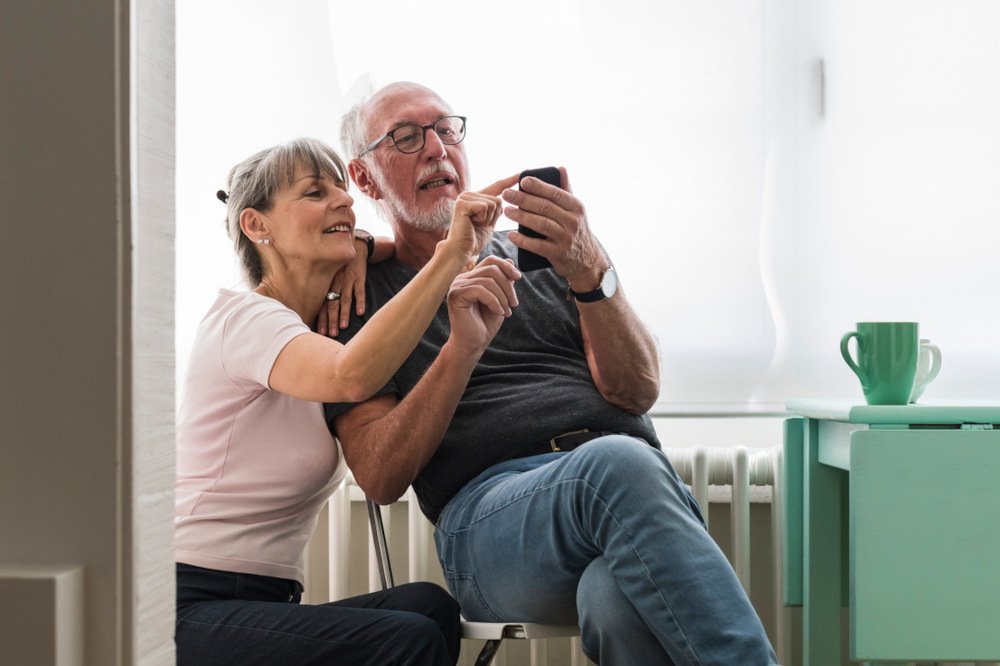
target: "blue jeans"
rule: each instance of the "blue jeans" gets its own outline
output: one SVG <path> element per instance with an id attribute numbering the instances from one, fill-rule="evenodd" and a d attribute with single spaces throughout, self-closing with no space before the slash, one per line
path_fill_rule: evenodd
<path id="1" fill-rule="evenodd" d="M 175 632 L 178 666 L 255 666 L 292 664 L 296 666 L 349 664 L 360 666 L 453 666 L 458 660 L 461 630 L 457 604 L 444 590 L 430 583 L 415 583 L 322 605 L 300 605 L 301 587 L 296 581 L 213 570 L 177 563 L 177 618 Z"/>
<path id="2" fill-rule="evenodd" d="M 594 440 L 570 452 L 546 454 L 503 462 L 483 472 L 452 499 L 439 518 L 435 539 L 448 585 L 458 600 L 467 619 L 483 621 L 527 621 L 554 624 L 580 624 L 582 648 L 590 659 L 603 665 L 721 665 L 764 666 L 777 661 L 761 623 L 726 558 L 708 534 L 696 502 L 662 453 L 637 438 L 614 435 Z"/>

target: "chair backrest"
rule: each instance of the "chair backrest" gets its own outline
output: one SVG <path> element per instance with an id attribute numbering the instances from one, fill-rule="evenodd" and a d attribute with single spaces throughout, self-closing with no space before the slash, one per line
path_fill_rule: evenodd
<path id="1" fill-rule="evenodd" d="M 380 578 L 383 590 L 395 586 L 381 511 L 381 507 L 373 500 L 366 496 L 366 501 L 370 526 L 377 564 L 379 569 Z"/>

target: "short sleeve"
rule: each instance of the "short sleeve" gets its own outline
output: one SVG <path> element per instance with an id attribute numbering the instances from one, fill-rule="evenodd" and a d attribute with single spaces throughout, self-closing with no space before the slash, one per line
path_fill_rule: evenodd
<path id="1" fill-rule="evenodd" d="M 223 329 L 221 354 L 225 371 L 233 381 L 240 383 L 248 381 L 269 388 L 268 380 L 275 361 L 280 352 L 292 339 L 310 331 L 295 312 L 279 303 L 265 297 L 252 297 L 245 301 L 230 314 Z"/>

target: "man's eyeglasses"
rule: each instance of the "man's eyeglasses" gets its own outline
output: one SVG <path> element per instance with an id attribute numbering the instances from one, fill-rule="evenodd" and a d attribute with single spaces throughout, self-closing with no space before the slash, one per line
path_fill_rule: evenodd
<path id="1" fill-rule="evenodd" d="M 466 117 L 462 116 L 445 116 L 430 124 L 426 125 L 408 124 L 395 128 L 371 143 L 359 154 L 359 158 L 378 147 L 386 138 L 390 139 L 395 147 L 401 152 L 407 154 L 416 153 L 424 147 L 426 138 L 426 132 L 432 128 L 444 145 L 454 145 L 460 143 L 464 138 L 466 129 L 465 125 Z"/>

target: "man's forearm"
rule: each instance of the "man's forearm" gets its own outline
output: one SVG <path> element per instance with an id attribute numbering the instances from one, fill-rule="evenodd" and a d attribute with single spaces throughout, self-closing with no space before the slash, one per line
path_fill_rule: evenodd
<path id="1" fill-rule="evenodd" d="M 449 425 L 479 356 L 458 349 L 449 341 L 418 383 L 395 407 L 368 421 L 351 420 L 349 413 L 337 421 L 346 460 L 354 475 L 356 481 L 369 497 L 382 504 L 391 503 L 400 497 L 436 451 Z M 341 433 L 342 424 L 346 431 Z"/>
<path id="2" fill-rule="evenodd" d="M 620 290 L 614 297 L 591 303 L 578 303 L 585 352 L 593 379 L 602 396 L 611 403 L 632 413 L 641 414 L 649 410 L 659 396 L 659 362 L 655 343 L 651 334 L 635 313 Z"/>

